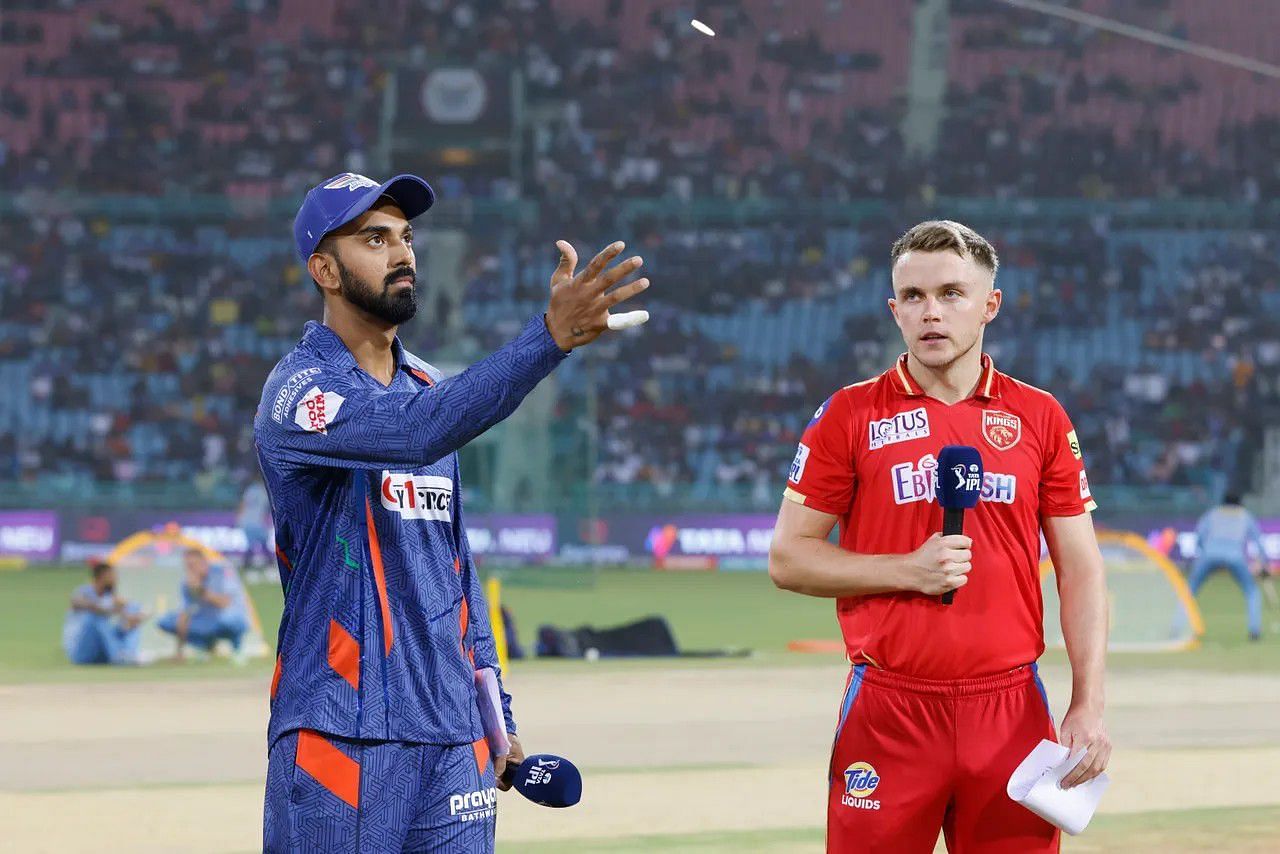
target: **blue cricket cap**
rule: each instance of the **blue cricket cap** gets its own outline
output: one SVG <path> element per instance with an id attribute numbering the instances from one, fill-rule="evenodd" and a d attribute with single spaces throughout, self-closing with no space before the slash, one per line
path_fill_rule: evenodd
<path id="1" fill-rule="evenodd" d="M 381 184 L 365 176 L 345 171 L 317 185 L 308 192 L 295 217 L 293 228 L 297 253 L 303 264 L 310 257 L 326 234 L 344 225 L 367 211 L 384 195 L 393 199 L 403 211 L 408 220 L 412 220 L 432 207 L 435 201 L 434 191 L 424 179 L 413 175 L 401 174 Z"/>

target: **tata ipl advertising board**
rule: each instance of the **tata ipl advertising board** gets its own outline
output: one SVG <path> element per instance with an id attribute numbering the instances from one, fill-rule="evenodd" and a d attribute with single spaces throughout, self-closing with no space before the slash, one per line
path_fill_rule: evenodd
<path id="1" fill-rule="evenodd" d="M 63 513 L 63 537 L 60 551 L 55 547 L 51 557 L 59 555 L 65 561 L 77 561 L 105 554 L 119 541 L 138 531 L 160 529 L 175 523 L 184 534 L 226 555 L 238 556 L 246 551 L 248 544 L 233 512 L 187 512 L 167 513 L 138 511 L 105 513 Z M 536 562 L 545 561 L 555 555 L 557 546 L 556 518 L 549 514 L 472 514 L 467 517 L 467 530 L 473 553 L 480 557 L 508 560 Z"/>

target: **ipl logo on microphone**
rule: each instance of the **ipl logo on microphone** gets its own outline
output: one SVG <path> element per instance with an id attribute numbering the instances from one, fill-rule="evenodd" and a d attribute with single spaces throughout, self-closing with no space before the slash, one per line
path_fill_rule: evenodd
<path id="1" fill-rule="evenodd" d="M 982 489 L 982 474 L 977 464 L 971 464 L 967 466 L 960 464 L 951 467 L 950 471 L 955 480 L 954 488 L 958 490 L 975 491 Z"/>
<path id="2" fill-rule="evenodd" d="M 880 810 L 881 801 L 868 799 L 876 790 L 882 780 L 870 763 L 859 761 L 848 766 L 844 773 L 846 791 L 841 800 L 843 805 L 863 810 Z"/>

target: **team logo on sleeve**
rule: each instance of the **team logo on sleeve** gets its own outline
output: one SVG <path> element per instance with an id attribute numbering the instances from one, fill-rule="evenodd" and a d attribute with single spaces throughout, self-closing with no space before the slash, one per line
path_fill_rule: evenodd
<path id="1" fill-rule="evenodd" d="M 880 810 L 880 800 L 870 800 L 882 780 L 870 763 L 859 761 L 850 764 L 844 772 L 845 793 L 842 797 L 842 804 L 849 807 L 867 810 Z"/>
<path id="2" fill-rule="evenodd" d="M 927 412 L 923 406 L 914 410 L 898 413 L 889 418 L 868 422 L 869 450 L 875 450 L 888 445 L 910 440 L 928 437 L 931 433 Z"/>
<path id="3" fill-rule="evenodd" d="M 801 482 L 810 452 L 810 448 L 803 443 L 800 443 L 790 468 L 788 479 L 791 482 L 798 484 Z"/>
<path id="4" fill-rule="evenodd" d="M 324 392 L 318 387 L 314 387 L 298 401 L 294 414 L 294 421 L 305 430 L 310 432 L 327 433 L 328 426 L 332 424 L 345 400 L 342 396 L 334 392 Z"/>
<path id="5" fill-rule="evenodd" d="M 1068 432 L 1066 436 L 1070 451 L 1075 459 L 1082 460 L 1082 453 L 1080 444 L 1075 429 Z"/>
<path id="6" fill-rule="evenodd" d="M 447 477 L 398 473 L 383 471 L 381 487 L 381 503 L 384 508 L 399 514 L 404 518 L 433 521 L 451 521 L 452 479 Z"/>
<path id="7" fill-rule="evenodd" d="M 986 441 L 998 450 L 1006 451 L 1014 447 L 1020 441 L 1022 430 L 1021 419 L 1017 416 L 1000 411 L 992 410 L 983 410 L 982 434 Z"/>

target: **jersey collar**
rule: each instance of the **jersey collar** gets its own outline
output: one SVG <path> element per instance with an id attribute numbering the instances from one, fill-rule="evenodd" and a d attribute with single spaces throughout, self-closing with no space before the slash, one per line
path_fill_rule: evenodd
<path id="1" fill-rule="evenodd" d="M 886 375 L 890 385 L 898 394 L 909 397 L 924 397 L 924 391 L 910 374 L 907 368 L 908 355 L 905 353 L 900 355 L 894 367 Z M 981 358 L 982 372 L 973 396 L 981 400 L 992 400 L 1001 398 L 1000 375 L 995 369 L 994 363 L 990 356 L 984 353 Z"/>
<path id="2" fill-rule="evenodd" d="M 359 367 L 355 357 L 339 336 L 329 327 L 316 321 L 308 321 L 304 328 L 303 342 L 316 352 L 327 364 L 343 371 L 353 370 Z M 404 357 L 405 353 L 399 337 L 397 335 L 392 342 L 392 351 L 397 370 L 413 370 Z"/>

